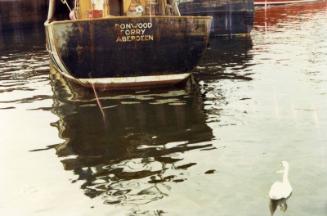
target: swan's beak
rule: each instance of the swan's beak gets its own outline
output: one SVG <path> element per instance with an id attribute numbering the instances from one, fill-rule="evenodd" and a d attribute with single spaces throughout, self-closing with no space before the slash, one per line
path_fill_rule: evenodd
<path id="1" fill-rule="evenodd" d="M 280 174 L 284 173 L 284 170 L 279 170 L 275 172 L 278 173 L 282 173 Z"/>

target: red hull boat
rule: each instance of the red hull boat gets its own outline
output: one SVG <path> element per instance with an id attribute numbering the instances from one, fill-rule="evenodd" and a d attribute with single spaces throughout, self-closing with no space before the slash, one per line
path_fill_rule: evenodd
<path id="1" fill-rule="evenodd" d="M 272 26 L 277 24 L 283 21 L 291 19 L 300 14 L 304 14 L 315 13 L 322 11 L 327 11 L 327 0 L 320 0 L 316 1 L 313 1 L 304 3 L 300 3 L 288 5 L 281 5 L 274 7 L 267 7 L 257 8 L 255 11 L 255 17 L 254 26 L 258 27 L 263 26 Z"/>
<path id="2" fill-rule="evenodd" d="M 294 4 L 303 3 L 314 2 L 318 0 L 255 0 L 254 3 L 255 6 L 264 6 L 279 5 Z"/>

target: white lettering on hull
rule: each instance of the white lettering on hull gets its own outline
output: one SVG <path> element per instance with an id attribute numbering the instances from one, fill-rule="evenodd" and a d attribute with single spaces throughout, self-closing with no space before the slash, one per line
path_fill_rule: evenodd
<path id="1" fill-rule="evenodd" d="M 129 23 L 115 24 L 115 28 L 118 33 L 117 32 L 118 35 L 116 41 L 117 42 L 123 43 L 128 42 L 133 42 L 150 41 L 154 41 L 154 37 L 151 31 L 153 26 L 151 22 L 148 22 L 144 23 Z"/>

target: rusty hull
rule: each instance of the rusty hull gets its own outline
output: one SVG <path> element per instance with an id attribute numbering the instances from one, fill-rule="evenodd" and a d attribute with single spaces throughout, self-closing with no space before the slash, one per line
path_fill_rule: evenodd
<path id="1" fill-rule="evenodd" d="M 208 43 L 208 37 L 211 21 L 211 17 L 183 17 L 177 16 L 169 17 L 165 16 L 159 17 L 152 17 L 120 17 L 89 20 L 65 21 L 56 21 L 46 25 L 46 29 L 48 42 L 47 46 L 52 60 L 62 73 L 77 78 L 114 78 L 176 74 L 188 72 L 193 69 L 199 60 Z"/>

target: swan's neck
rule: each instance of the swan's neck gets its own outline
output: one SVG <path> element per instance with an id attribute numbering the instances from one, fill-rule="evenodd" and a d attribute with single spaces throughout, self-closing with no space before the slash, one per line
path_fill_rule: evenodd
<path id="1" fill-rule="evenodd" d="M 286 168 L 284 169 L 283 178 L 283 182 L 285 183 L 289 183 L 288 177 L 289 169 L 290 168 Z"/>

